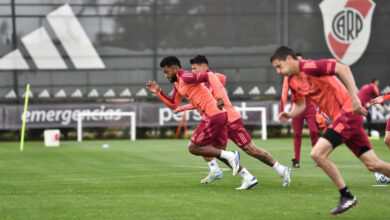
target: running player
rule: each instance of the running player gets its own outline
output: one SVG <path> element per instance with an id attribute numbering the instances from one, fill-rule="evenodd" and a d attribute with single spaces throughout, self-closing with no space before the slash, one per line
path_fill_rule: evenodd
<path id="1" fill-rule="evenodd" d="M 201 84 L 204 82 L 210 82 L 218 80 L 214 75 L 205 73 L 198 74 L 182 70 L 180 62 L 178 58 L 174 56 L 169 56 L 162 59 L 160 65 L 167 79 L 174 84 L 174 90 L 171 98 L 167 97 L 162 91 L 157 83 L 149 81 L 146 84 L 146 88 L 157 95 L 166 105 L 172 109 L 176 108 L 184 97 L 203 114 L 205 115 L 203 119 L 196 128 L 191 138 L 189 145 L 189 151 L 193 154 L 198 156 L 215 157 L 219 158 L 232 168 L 234 177 L 243 167 L 239 165 L 240 153 L 236 151 L 230 152 L 224 150 L 227 143 L 227 114 L 222 109 L 224 103 L 221 95 L 216 99 L 213 97 L 208 89 Z M 222 85 L 211 88 L 219 95 L 224 87 Z M 252 176 L 249 172 L 245 174 Z M 218 84 L 211 83 L 213 86 Z"/>
<path id="2" fill-rule="evenodd" d="M 388 176 L 390 173 L 390 164 L 379 159 L 373 151 L 367 135 L 363 128 L 363 117 L 360 115 L 364 115 L 368 112 L 361 104 L 356 94 L 356 85 L 353 76 L 349 67 L 339 63 L 335 60 L 331 59 L 317 60 L 298 60 L 293 50 L 285 46 L 281 46 L 274 52 L 270 58 L 271 63 L 278 73 L 289 77 L 289 85 L 296 97 L 296 101 L 289 112 L 283 112 L 279 114 L 279 120 L 283 122 L 295 117 L 302 113 L 305 108 L 305 101 L 304 97 L 308 97 L 311 101 L 330 117 L 332 121 L 324 135 L 319 140 L 311 152 L 311 156 L 315 162 L 319 165 L 335 184 L 341 195 L 339 203 L 330 213 L 333 215 L 338 215 L 357 205 L 357 199 L 349 190 L 336 166 L 328 157 L 331 152 L 341 143 L 345 143 L 352 152 L 364 163 L 368 170 L 375 172 L 380 172 Z M 338 79 L 334 74 L 338 74 L 344 82 L 345 86 Z"/>
<path id="3" fill-rule="evenodd" d="M 228 138 L 230 139 L 246 153 L 251 156 L 258 159 L 269 166 L 274 168 L 275 170 L 281 177 L 283 186 L 289 186 L 290 180 L 291 169 L 280 164 L 266 151 L 256 146 L 252 141 L 250 136 L 244 127 L 241 116 L 237 110 L 233 107 L 225 90 L 223 93 L 224 109 L 226 110 L 228 117 Z M 210 174 L 204 179 L 200 181 L 204 184 L 209 183 L 223 178 L 223 174 L 214 158 L 206 157 L 204 158 L 210 168 Z M 201 73 L 205 72 L 212 73 L 209 69 L 208 65 L 208 61 L 206 57 L 202 55 L 198 55 L 189 60 L 192 67 L 192 71 L 196 73 Z M 257 184 L 257 180 L 244 180 L 242 186 L 236 189 L 248 189 Z M 186 110 L 191 110 L 195 108 L 190 104 L 189 104 L 184 106 L 180 106 L 173 112 L 180 112 Z M 222 74 L 218 73 L 213 73 L 220 81 L 224 86 L 227 78 Z M 217 98 L 209 83 L 205 82 L 204 86 L 210 89 L 215 98 Z"/>
<path id="4" fill-rule="evenodd" d="M 378 87 L 379 83 L 379 80 L 375 79 L 372 79 L 371 83 L 364 85 L 360 90 L 358 94 L 358 98 L 359 98 L 364 108 L 365 107 L 367 110 L 367 117 L 366 115 L 367 122 L 368 136 L 371 136 L 371 123 L 372 119 L 371 118 L 371 114 L 369 108 L 367 108 L 367 103 L 369 103 L 372 98 L 375 97 L 379 96 L 379 91 Z"/>
<path id="5" fill-rule="evenodd" d="M 311 102 L 308 98 L 305 98 L 306 106 L 304 112 L 295 118 L 293 118 L 291 122 L 293 127 L 294 133 L 294 157 L 292 160 L 292 168 L 300 168 L 300 156 L 302 141 L 302 132 L 305 119 L 308 126 L 311 139 L 312 147 L 314 147 L 318 140 L 318 132 L 319 132 L 316 121 L 316 115 L 317 111 L 315 106 Z M 285 76 L 282 91 L 282 96 L 280 106 L 280 112 L 283 112 L 286 103 L 288 98 L 288 89 L 289 91 L 288 81 L 289 77 Z M 295 97 L 293 94 L 291 97 L 291 106 L 295 101 Z M 296 55 L 299 60 L 303 58 L 301 53 L 297 53 Z"/>
<path id="6" fill-rule="evenodd" d="M 389 100 L 390 100 L 390 92 L 385 95 L 379 96 L 372 100 L 371 103 L 371 104 L 375 105 L 376 104 L 381 104 L 386 101 Z M 384 140 L 385 143 L 388 147 L 390 151 L 390 118 L 389 118 L 387 123 L 385 135 Z"/>

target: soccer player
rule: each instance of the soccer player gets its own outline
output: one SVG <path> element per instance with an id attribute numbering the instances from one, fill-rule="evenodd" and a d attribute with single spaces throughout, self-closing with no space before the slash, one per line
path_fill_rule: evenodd
<path id="1" fill-rule="evenodd" d="M 239 163 L 240 157 L 240 153 L 236 151 L 230 152 L 224 150 L 227 143 L 227 114 L 222 109 L 224 104 L 221 94 L 217 96 L 216 100 L 211 94 L 209 90 L 203 86 L 202 82 L 210 82 L 218 80 L 215 76 L 208 73 L 198 74 L 182 70 L 180 62 L 178 58 L 174 56 L 163 57 L 160 66 L 165 76 L 171 83 L 174 83 L 174 90 L 171 98 L 167 97 L 160 88 L 157 82 L 148 81 L 145 86 L 152 92 L 156 94 L 166 105 L 172 109 L 176 108 L 184 97 L 204 115 L 203 119 L 196 128 L 191 138 L 189 145 L 189 152 L 197 156 L 216 157 L 227 163 L 233 170 L 234 177 L 242 168 Z M 212 88 L 219 94 L 223 86 L 219 85 Z"/>
<path id="2" fill-rule="evenodd" d="M 228 131 L 228 138 L 230 139 L 246 153 L 251 156 L 258 159 L 269 166 L 274 168 L 275 170 L 281 177 L 283 186 L 289 186 L 290 180 L 291 169 L 280 164 L 266 151 L 256 146 L 252 141 L 250 136 L 244 127 L 240 113 L 233 107 L 225 90 L 222 93 L 224 104 L 224 109 L 226 110 L 228 118 L 228 123 L 227 127 Z M 192 67 L 192 71 L 199 74 L 205 72 L 211 73 L 218 77 L 219 81 L 225 86 L 226 78 L 223 74 L 217 73 L 213 73 L 209 70 L 207 58 L 202 55 L 198 55 L 189 60 Z M 202 184 L 211 183 L 216 180 L 223 179 L 223 174 L 214 158 L 204 157 L 205 161 L 208 163 L 210 170 L 209 175 L 201 181 Z M 244 179 L 242 186 L 236 189 L 248 189 L 257 184 L 257 180 Z M 187 105 L 177 107 L 174 112 L 177 113 L 182 111 L 194 109 L 193 105 L 189 104 Z M 210 89 L 215 98 L 217 99 L 210 83 L 204 83 L 204 86 Z"/>
<path id="3" fill-rule="evenodd" d="M 309 99 L 305 98 L 306 106 L 304 112 L 295 118 L 293 118 L 291 122 L 293 127 L 294 133 L 294 157 L 292 160 L 292 168 L 300 168 L 300 156 L 302 140 L 302 132 L 305 119 L 308 126 L 311 139 L 312 146 L 313 148 L 318 140 L 318 132 L 319 132 L 316 121 L 316 115 L 317 111 L 315 106 L 311 102 Z M 284 111 L 284 108 L 287 101 L 289 88 L 288 83 L 289 77 L 285 76 L 282 91 L 282 96 L 280 106 L 280 112 Z M 295 96 L 291 94 L 291 106 L 295 101 Z M 299 60 L 303 58 L 301 53 L 297 53 L 296 55 Z"/>
<path id="4" fill-rule="evenodd" d="M 390 164 L 379 159 L 374 152 L 363 127 L 363 117 L 360 115 L 364 115 L 368 112 L 361 104 L 357 96 L 355 80 L 349 67 L 339 63 L 335 60 L 331 59 L 317 60 L 298 60 L 293 50 L 285 46 L 281 46 L 271 55 L 270 60 L 277 73 L 285 76 L 289 76 L 289 86 L 296 97 L 296 100 L 289 112 L 283 112 L 279 114 L 279 120 L 283 122 L 296 117 L 304 111 L 306 105 L 304 97 L 308 97 L 311 101 L 330 117 L 332 121 L 324 135 L 320 138 L 311 152 L 311 156 L 313 159 L 331 179 L 339 190 L 341 195 L 339 203 L 329 214 L 338 215 L 357 205 L 357 199 L 349 190 L 336 166 L 328 157 L 331 152 L 341 143 L 345 143 L 350 150 L 364 163 L 368 170 L 382 173 L 387 176 L 390 175 Z M 345 87 L 341 82 L 334 74 L 339 75 L 344 83 Z"/>
<path id="5" fill-rule="evenodd" d="M 364 85 L 360 90 L 358 94 L 358 98 L 359 98 L 363 106 L 363 107 L 367 109 L 367 117 L 366 115 L 367 122 L 368 136 L 371 136 L 371 120 L 372 122 L 371 115 L 368 107 L 368 110 L 367 107 L 367 103 L 369 103 L 372 98 L 375 97 L 379 96 L 379 89 L 378 91 L 379 80 L 375 79 L 372 79 L 371 83 Z"/>
<path id="6" fill-rule="evenodd" d="M 379 96 L 372 100 L 371 103 L 372 104 L 381 104 L 386 101 L 389 100 L 390 100 L 390 92 L 385 95 Z M 388 147 L 390 151 L 390 118 L 389 118 L 387 123 L 385 135 L 384 140 L 385 143 Z"/>

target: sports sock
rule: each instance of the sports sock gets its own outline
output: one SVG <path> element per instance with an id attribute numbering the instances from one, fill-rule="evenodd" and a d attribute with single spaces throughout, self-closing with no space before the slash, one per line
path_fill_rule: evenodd
<path id="1" fill-rule="evenodd" d="M 342 197 L 351 198 L 353 198 L 353 196 L 349 190 L 347 186 L 345 187 L 344 188 L 339 190 Z"/>
<path id="2" fill-rule="evenodd" d="M 208 162 L 207 163 L 210 169 L 210 172 L 218 172 L 220 169 L 215 159 L 212 160 Z"/>
<path id="3" fill-rule="evenodd" d="M 247 171 L 245 167 L 243 167 L 243 168 L 239 173 L 243 178 L 245 180 L 251 180 L 253 179 L 253 175 Z"/>
<path id="4" fill-rule="evenodd" d="M 229 160 L 230 159 L 233 157 L 234 157 L 234 153 L 233 152 L 229 152 L 224 150 L 221 150 L 221 156 L 219 156 L 223 159 Z"/>
<path id="5" fill-rule="evenodd" d="M 276 161 L 273 167 L 276 172 L 280 175 L 283 175 L 285 167 L 284 166 L 280 164 Z"/>

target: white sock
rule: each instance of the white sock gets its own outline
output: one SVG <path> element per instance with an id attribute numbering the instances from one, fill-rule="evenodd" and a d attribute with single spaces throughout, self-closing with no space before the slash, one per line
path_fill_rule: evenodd
<path id="1" fill-rule="evenodd" d="M 221 150 L 221 156 L 219 156 L 223 159 L 229 160 L 230 159 L 234 157 L 234 153 L 232 152 L 227 151 L 223 150 Z"/>
<path id="2" fill-rule="evenodd" d="M 284 170 L 285 168 L 284 166 L 280 164 L 276 161 L 273 167 L 275 170 L 279 175 L 283 175 Z"/>
<path id="3" fill-rule="evenodd" d="M 210 169 L 210 172 L 218 172 L 220 169 L 215 159 L 212 160 L 208 162 L 207 163 Z"/>
<path id="4" fill-rule="evenodd" d="M 253 175 L 246 170 L 247 169 L 243 167 L 243 168 L 239 173 L 243 178 L 245 180 L 251 180 L 253 179 Z"/>

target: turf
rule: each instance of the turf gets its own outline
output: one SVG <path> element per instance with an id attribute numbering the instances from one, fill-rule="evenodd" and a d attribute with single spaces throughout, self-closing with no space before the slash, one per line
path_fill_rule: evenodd
<path id="1" fill-rule="evenodd" d="M 315 219 L 332 219 L 328 212 L 338 203 L 339 194 L 333 184 L 320 168 L 316 168 L 309 155 L 310 149 L 309 139 L 304 139 L 301 156 L 301 168 L 293 170 L 291 187 L 283 188 L 279 177 L 273 169 L 242 153 L 242 164 L 259 179 L 259 185 L 248 191 L 235 191 L 241 183 L 241 176 L 233 177 L 230 170 L 224 172 L 224 179 L 207 185 L 200 184 L 200 180 L 207 175 L 208 169 L 202 158 L 191 155 L 186 148 L 188 140 L 167 140 L 107 141 L 61 142 L 60 148 L 45 148 L 42 142 L 26 142 L 24 152 L 19 152 L 19 142 L 0 142 L 0 219 Z M 383 219 L 390 215 L 390 187 L 372 187 L 376 184 L 373 172 L 369 172 L 353 154 L 344 146 L 340 146 L 330 156 L 339 168 L 350 189 L 358 198 L 359 206 L 336 218 L 341 219 Z M 266 141 L 255 140 L 256 144 L 266 149 L 282 164 L 290 166 L 293 153 L 292 139 L 271 139 Z M 371 142 L 380 159 L 390 161 L 390 152 L 381 140 Z M 229 141 L 228 150 L 238 149 Z M 109 144 L 110 148 L 102 148 L 102 144 Z"/>

